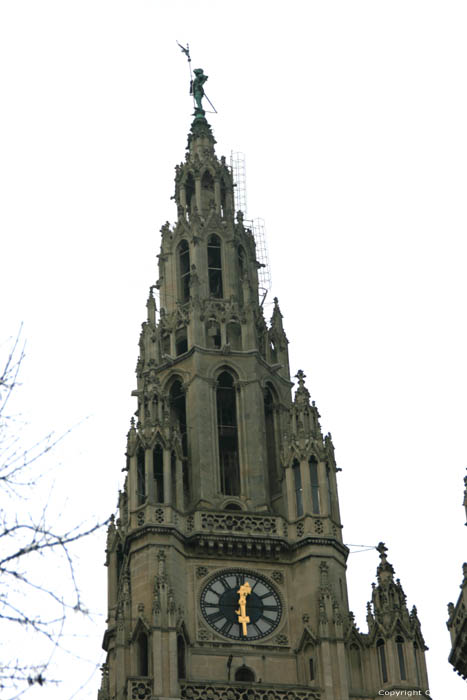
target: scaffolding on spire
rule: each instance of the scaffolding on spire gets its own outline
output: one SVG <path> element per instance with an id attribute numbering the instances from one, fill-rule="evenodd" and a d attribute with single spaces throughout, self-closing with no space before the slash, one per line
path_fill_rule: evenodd
<path id="1" fill-rule="evenodd" d="M 244 223 L 246 227 L 251 229 L 255 240 L 257 259 L 261 266 L 258 271 L 259 286 L 263 304 L 272 283 L 267 244 L 264 219 L 261 218 L 249 219 L 247 213 L 246 173 L 245 156 L 242 152 L 231 152 L 231 163 L 232 173 L 235 184 L 234 194 L 236 211 L 242 211 L 244 215 Z"/>

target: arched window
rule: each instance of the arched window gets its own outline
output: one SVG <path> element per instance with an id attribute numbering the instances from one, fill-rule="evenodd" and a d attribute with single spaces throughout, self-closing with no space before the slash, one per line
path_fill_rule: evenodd
<path id="1" fill-rule="evenodd" d="M 139 447 L 137 453 L 137 501 L 139 506 L 145 502 L 146 494 L 145 462 L 145 451 L 143 447 Z"/>
<path id="2" fill-rule="evenodd" d="M 163 451 L 161 445 L 157 444 L 153 451 L 153 472 L 155 484 L 155 497 L 157 503 L 164 503 L 164 485 L 163 462 Z"/>
<path id="3" fill-rule="evenodd" d="M 175 335 L 176 355 L 178 356 L 188 351 L 188 347 L 187 334 L 187 329 L 184 325 L 183 327 L 177 329 Z"/>
<path id="4" fill-rule="evenodd" d="M 356 690 L 361 690 L 363 683 L 362 670 L 360 650 L 357 644 L 350 644 L 350 656 L 351 678 L 351 687 Z"/>
<path id="5" fill-rule="evenodd" d="M 236 670 L 235 675 L 235 681 L 254 682 L 255 680 L 255 675 L 252 669 L 248 668 L 247 666 L 243 665 Z"/>
<path id="6" fill-rule="evenodd" d="M 171 453 L 171 472 L 170 470 L 171 478 L 171 499 L 172 505 L 177 506 L 176 499 L 176 455 L 173 450 Z M 182 504 L 177 505 L 181 508 Z"/>
<path id="7" fill-rule="evenodd" d="M 211 297 L 219 298 L 223 297 L 222 267 L 221 254 L 221 243 L 220 238 L 214 234 L 209 237 L 207 250 L 208 254 L 208 267 L 209 293 Z"/>
<path id="8" fill-rule="evenodd" d="M 238 276 L 239 283 L 238 286 L 238 292 L 239 302 L 242 306 L 244 302 L 244 295 L 243 286 L 244 282 L 247 278 L 246 257 L 244 249 L 242 246 L 239 246 L 237 250 Z"/>
<path id="9" fill-rule="evenodd" d="M 418 652 L 418 646 L 417 642 L 414 642 L 413 644 L 414 662 L 416 674 L 417 685 L 421 686 L 421 678 L 419 665 Z"/>
<path id="10" fill-rule="evenodd" d="M 297 459 L 294 459 L 292 466 L 293 475 L 294 479 L 295 495 L 296 505 L 296 513 L 297 517 L 302 516 L 303 512 L 302 483 L 300 465 Z"/>
<path id="11" fill-rule="evenodd" d="M 123 548 L 121 543 L 119 543 L 116 550 L 116 554 L 117 574 L 117 582 L 119 581 L 123 565 L 123 561 L 124 557 L 123 552 Z"/>
<path id="12" fill-rule="evenodd" d="M 404 640 L 401 636 L 397 636 L 395 641 L 396 641 L 397 654 L 398 658 L 400 680 L 406 680 L 406 669 L 404 653 Z"/>
<path id="13" fill-rule="evenodd" d="M 387 665 L 386 659 L 385 648 L 385 644 L 384 640 L 380 639 L 377 642 L 377 650 L 379 659 L 380 671 L 383 684 L 388 681 Z"/>
<path id="14" fill-rule="evenodd" d="M 270 341 L 270 347 L 271 361 L 274 365 L 278 360 L 277 351 L 276 345 L 273 339 L 272 338 Z"/>
<path id="15" fill-rule="evenodd" d="M 190 172 L 185 183 L 186 201 L 188 211 L 191 211 L 191 205 L 195 192 L 195 182 L 192 174 Z"/>
<path id="16" fill-rule="evenodd" d="M 169 399 L 171 416 L 173 420 L 178 421 L 179 428 L 181 433 L 183 457 L 182 468 L 183 486 L 185 497 L 187 500 L 189 496 L 189 476 L 187 427 L 185 394 L 180 380 L 176 380 L 172 385 L 169 394 Z M 180 509 L 183 504 L 179 504 Z"/>
<path id="17" fill-rule="evenodd" d="M 161 340 L 162 348 L 162 354 L 166 355 L 170 355 L 171 350 L 170 343 L 170 334 L 166 333 L 165 332 L 162 336 L 162 342 Z"/>
<path id="18" fill-rule="evenodd" d="M 206 324 L 207 340 L 207 347 L 214 349 L 221 349 L 221 332 L 220 325 L 216 319 L 209 319 Z"/>
<path id="19" fill-rule="evenodd" d="M 331 471 L 329 466 L 330 465 L 326 464 L 326 483 L 327 487 L 329 515 L 332 516 L 333 512 L 333 510 L 332 503 L 333 505 L 332 496 L 331 475 Z"/>
<path id="20" fill-rule="evenodd" d="M 310 456 L 309 461 L 310 481 L 311 487 L 312 509 L 313 514 L 320 514 L 319 486 L 318 475 L 318 464 L 316 460 L 313 456 Z"/>
<path id="21" fill-rule="evenodd" d="M 201 192 L 202 206 L 203 210 L 208 210 L 214 203 L 214 180 L 210 172 L 206 170 L 203 175 L 201 179 Z"/>
<path id="22" fill-rule="evenodd" d="M 182 636 L 178 634 L 177 641 L 177 657 L 178 679 L 186 679 L 186 664 L 185 657 L 186 653 L 185 649 L 186 647 L 185 642 Z"/>
<path id="23" fill-rule="evenodd" d="M 229 343 L 232 350 L 242 350 L 242 336 L 241 327 L 240 323 L 234 321 L 230 321 L 227 325 L 227 343 Z"/>
<path id="24" fill-rule="evenodd" d="M 188 301 L 190 297 L 190 255 L 188 242 L 186 240 L 182 240 L 178 247 L 179 280 L 179 298 L 182 303 L 184 303 Z"/>
<path id="25" fill-rule="evenodd" d="M 138 675 L 147 677 L 149 674 L 149 659 L 148 638 L 146 633 L 141 632 L 138 637 L 137 645 L 138 647 Z"/>
<path id="26" fill-rule="evenodd" d="M 226 211 L 226 185 L 224 180 L 222 177 L 220 184 L 220 189 L 221 207 L 221 211 L 222 215 L 225 215 Z"/>
<path id="27" fill-rule="evenodd" d="M 273 395 L 269 387 L 267 387 L 264 394 L 264 409 L 265 417 L 266 439 L 267 460 L 268 468 L 269 486 L 271 495 L 276 494 L 279 490 L 279 484 L 277 472 L 277 446 L 275 425 L 274 404 L 274 400 Z"/>
<path id="28" fill-rule="evenodd" d="M 238 437 L 235 388 L 233 378 L 228 372 L 224 372 L 218 377 L 217 400 L 218 438 L 221 485 L 221 491 L 224 495 L 240 495 L 239 461 L 238 454 Z"/>
<path id="29" fill-rule="evenodd" d="M 224 506 L 224 510 L 233 511 L 240 511 L 242 510 L 240 505 L 237 503 L 232 502 L 230 503 L 229 503 Z"/>

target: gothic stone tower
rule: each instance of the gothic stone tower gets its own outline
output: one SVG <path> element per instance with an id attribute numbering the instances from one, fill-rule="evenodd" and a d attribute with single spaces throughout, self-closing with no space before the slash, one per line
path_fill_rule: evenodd
<path id="1" fill-rule="evenodd" d="M 239 211 L 235 218 L 232 175 L 223 158 L 216 158 L 213 135 L 201 109 L 197 110 L 189 136 L 186 161 L 176 167 L 175 194 L 178 216 L 175 226 L 163 225 L 159 265 L 160 314 L 157 318 L 152 286 L 147 304 L 147 320 L 143 323 L 137 367 L 137 420 L 132 419 L 127 446 L 127 478 L 119 499 L 119 516 L 109 526 L 107 548 L 108 584 L 108 625 L 103 644 L 107 654 L 99 700 L 174 698 L 244 700 L 347 700 L 351 698 L 374 700 L 381 689 L 425 690 L 427 686 L 423 639 L 415 610 L 408 612 L 404 594 L 381 545 L 378 578 L 368 610 L 369 633 L 357 630 L 348 606 L 346 579 L 347 548 L 343 543 L 336 480 L 336 465 L 331 435 L 322 436 L 316 404 L 310 400 L 303 371 L 297 372 L 298 387 L 292 399 L 286 334 L 276 299 L 269 327 L 259 301 L 255 242 Z"/>

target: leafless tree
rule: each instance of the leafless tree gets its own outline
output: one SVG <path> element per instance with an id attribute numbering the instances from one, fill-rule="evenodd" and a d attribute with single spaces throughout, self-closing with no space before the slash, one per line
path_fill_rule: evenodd
<path id="1" fill-rule="evenodd" d="M 27 447 L 23 443 L 19 420 L 10 411 L 13 395 L 18 386 L 19 373 L 24 357 L 24 348 L 20 332 L 8 347 L 0 378 L 0 696 L 9 700 L 22 696 L 31 686 L 57 682 L 61 679 L 49 678 L 48 671 L 53 654 L 62 646 L 65 623 L 72 612 L 87 615 L 76 580 L 73 547 L 78 541 L 90 536 L 105 524 L 62 526 L 49 516 L 48 503 L 39 508 L 31 497 L 37 492 L 37 484 L 41 480 L 43 459 L 64 437 L 51 434 Z"/>

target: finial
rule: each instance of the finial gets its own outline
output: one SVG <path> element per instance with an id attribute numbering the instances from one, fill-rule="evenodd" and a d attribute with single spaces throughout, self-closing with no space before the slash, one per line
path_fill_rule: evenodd
<path id="1" fill-rule="evenodd" d="M 306 376 L 304 372 L 300 369 L 295 376 L 298 380 L 299 387 L 302 388 L 304 387 L 305 380 Z"/>
<path id="2" fill-rule="evenodd" d="M 387 563 L 387 558 L 386 553 L 388 550 L 384 543 L 380 542 L 376 548 L 380 555 L 382 565 Z"/>
<path id="3" fill-rule="evenodd" d="M 236 219 L 239 224 L 243 224 L 244 218 L 244 213 L 240 210 L 238 210 L 236 215 Z"/>

